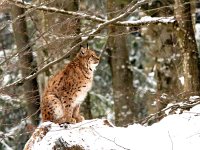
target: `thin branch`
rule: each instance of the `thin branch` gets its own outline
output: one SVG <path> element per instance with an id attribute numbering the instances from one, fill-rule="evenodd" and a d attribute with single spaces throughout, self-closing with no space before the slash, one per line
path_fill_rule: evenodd
<path id="1" fill-rule="evenodd" d="M 172 148 L 171 149 L 173 150 L 173 144 L 174 146 L 173 141 L 169 132 L 168 130 L 168 134 L 171 142 L 171 146 Z"/>
<path id="2" fill-rule="evenodd" d="M 130 149 L 120 145 L 119 144 L 115 142 L 115 139 L 113 140 L 110 139 L 101 135 L 100 133 L 95 130 L 95 127 L 94 129 L 91 125 L 91 127 L 95 133 L 99 135 L 100 137 L 105 139 L 111 142 L 112 142 L 117 146 L 126 150 L 132 150 Z"/>
<path id="3" fill-rule="evenodd" d="M 14 23 L 19 19 L 23 18 L 24 17 L 28 14 L 29 14 L 35 10 L 36 10 L 36 8 L 41 6 L 42 5 L 46 5 L 52 2 L 53 1 L 55 0 L 52 0 L 38 5 L 36 7 L 27 9 L 27 10 L 24 14 L 20 15 L 16 18 L 11 21 L 11 20 L 8 21 L 2 24 L 0 24 L 0 31 L 7 27 L 9 24 L 13 24 Z M 12 1 L 6 0 L 6 3 L 10 4 L 14 4 L 15 6 L 15 3 L 13 3 L 17 1 L 15 1 L 11 2 Z M 20 2 L 21 1 L 17 0 L 18 1 Z"/>
<path id="4" fill-rule="evenodd" d="M 172 104 L 172 105 L 161 110 L 155 113 L 150 115 L 141 121 L 137 122 L 143 124 L 147 124 L 152 121 L 155 120 L 159 119 L 160 118 L 160 114 L 163 114 L 164 117 L 164 115 L 166 116 L 165 112 L 169 110 L 169 112 L 174 112 L 178 109 L 187 110 L 199 104 L 200 104 L 200 99 L 196 99 L 195 101 L 191 100 L 188 100 L 182 103 L 179 102 L 179 103 Z"/>
<path id="5" fill-rule="evenodd" d="M 108 25 L 116 22 L 123 18 L 127 17 L 130 13 L 131 12 L 135 11 L 136 9 L 146 2 L 146 0 L 140 0 L 142 1 L 138 1 L 135 5 L 131 6 L 125 12 L 114 18 L 98 25 L 97 28 L 92 30 L 92 31 L 88 33 L 87 37 L 80 42 L 75 45 L 67 52 L 64 55 L 57 59 L 53 61 L 46 65 L 38 71 L 35 73 L 31 75 L 24 78 L 18 80 L 12 83 L 0 88 L 0 92 L 2 92 L 9 88 L 13 86 L 21 85 L 22 84 L 26 81 L 34 79 L 39 74 L 43 72 L 48 69 L 48 68 L 61 61 L 70 55 L 77 47 L 91 39 L 98 33 Z M 84 35 L 82 33 L 78 35 L 82 35 L 80 36 Z"/>
<path id="6" fill-rule="evenodd" d="M 18 0 L 8 0 L 8 2 L 9 2 L 25 9 L 29 9 L 32 8 L 32 9 L 44 11 L 49 12 L 59 13 L 61 14 L 73 16 L 83 18 L 85 19 L 94 21 L 98 23 L 104 23 L 108 21 L 108 20 L 103 19 L 93 15 L 92 16 L 81 12 L 67 11 L 62 9 L 54 8 L 56 7 L 43 6 L 39 6 L 35 4 L 27 3 L 24 2 L 24 3 Z M 150 24 L 156 24 L 160 23 L 163 24 L 167 24 L 174 23 L 175 21 L 174 17 L 149 17 L 149 19 L 143 18 L 139 20 L 133 21 L 119 21 L 113 22 L 114 25 L 121 26 L 138 26 Z M 140 5 L 140 6 L 146 2 L 146 0 L 140 4 L 139 3 L 135 3 Z M 129 14 L 130 13 L 127 13 L 127 17 Z M 125 10 L 129 12 L 131 11 L 127 10 Z M 131 8 L 130 6 L 129 9 Z M 139 2 L 141 2 L 140 0 Z M 125 18 L 124 16 L 123 18 Z"/>
<path id="7" fill-rule="evenodd" d="M 175 19 L 173 16 L 169 17 L 152 17 L 148 16 L 146 17 L 142 17 L 141 19 L 134 21 L 123 21 L 120 22 L 119 21 L 120 25 L 129 26 L 139 26 L 153 24 L 168 24 L 172 23 L 171 24 L 175 23 L 176 20 Z"/>

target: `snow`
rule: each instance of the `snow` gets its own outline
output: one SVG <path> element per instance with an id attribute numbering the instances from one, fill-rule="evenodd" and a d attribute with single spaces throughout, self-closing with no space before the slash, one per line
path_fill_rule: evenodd
<path id="1" fill-rule="evenodd" d="M 195 24 L 195 29 L 196 33 L 195 36 L 197 40 L 200 40 L 200 24 L 198 23 Z"/>
<path id="2" fill-rule="evenodd" d="M 200 97 L 200 96 L 190 96 L 189 100 L 191 101 L 195 101 L 199 99 Z"/>
<path id="3" fill-rule="evenodd" d="M 14 150 L 12 148 L 7 145 L 4 141 L 1 141 L 1 143 L 4 147 L 5 150 Z"/>
<path id="4" fill-rule="evenodd" d="M 157 17 L 145 16 L 143 17 L 139 20 L 135 20 L 131 21 L 133 20 L 126 21 L 122 21 L 121 24 L 134 24 L 141 23 L 141 25 L 144 21 L 146 23 L 147 22 L 151 23 L 154 22 L 167 23 L 171 23 L 175 22 L 175 18 L 173 17 Z"/>
<path id="5" fill-rule="evenodd" d="M 49 122 L 44 123 L 39 127 L 46 126 L 51 126 L 49 132 L 40 140 L 33 145 L 32 149 L 36 150 L 41 149 L 45 150 L 52 149 L 58 139 L 62 140 L 69 147 L 75 145 L 83 146 L 82 147 L 87 150 L 120 150 L 124 149 L 129 150 L 148 150 L 146 149 L 155 150 L 189 150 L 187 149 L 195 150 L 199 150 L 200 144 L 200 105 L 197 105 L 189 111 L 185 111 L 181 114 L 176 114 L 170 115 L 166 117 L 159 122 L 154 124 L 151 126 L 144 126 L 137 124 L 129 125 L 127 128 L 123 127 L 118 127 L 105 125 L 104 120 L 102 119 L 86 120 L 81 123 L 74 124 L 61 127 L 59 125 Z"/>
<path id="6" fill-rule="evenodd" d="M 0 99 L 6 101 L 8 103 L 13 103 L 13 101 L 18 102 L 21 100 L 17 99 L 16 99 L 8 95 L 2 94 L 0 94 Z M 2 105 L 2 107 L 3 107 L 3 106 Z"/>
<path id="7" fill-rule="evenodd" d="M 179 78 L 179 79 L 182 85 L 184 85 L 184 77 L 182 76 L 180 77 Z"/>
<path id="8" fill-rule="evenodd" d="M 175 22 L 174 17 L 153 17 L 149 16 L 145 16 L 140 19 L 143 21 L 148 21 L 159 20 L 163 20 L 161 21 L 167 23 L 170 22 L 174 22 L 174 20 Z"/>
<path id="9" fill-rule="evenodd" d="M 169 115 L 170 111 L 171 111 L 170 107 L 174 105 L 171 103 L 169 103 L 166 108 L 165 114 L 168 115 Z"/>
<path id="10" fill-rule="evenodd" d="M 8 74 L 4 76 L 3 79 L 2 85 L 4 85 L 8 84 L 11 79 L 11 75 L 9 74 Z"/>

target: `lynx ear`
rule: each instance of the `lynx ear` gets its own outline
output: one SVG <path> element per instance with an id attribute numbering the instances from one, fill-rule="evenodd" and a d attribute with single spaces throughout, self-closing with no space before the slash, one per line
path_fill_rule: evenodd
<path id="1" fill-rule="evenodd" d="M 82 47 L 81 48 L 80 52 L 82 56 L 83 55 L 86 53 L 86 49 Z"/>

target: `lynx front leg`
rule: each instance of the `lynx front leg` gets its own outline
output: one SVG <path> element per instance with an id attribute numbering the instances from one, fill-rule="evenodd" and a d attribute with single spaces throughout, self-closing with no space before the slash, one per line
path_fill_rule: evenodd
<path id="1" fill-rule="evenodd" d="M 72 117 L 73 113 L 73 108 L 68 106 L 69 107 L 65 107 L 64 110 L 64 116 L 63 117 L 58 119 L 57 122 L 58 123 L 60 124 L 65 123 L 73 124 L 76 123 L 76 119 Z"/>
<path id="2" fill-rule="evenodd" d="M 80 115 L 80 105 L 76 105 L 74 108 L 73 113 L 73 118 L 75 118 L 77 123 L 80 122 L 84 121 L 85 120 L 83 116 Z"/>
<path id="3" fill-rule="evenodd" d="M 72 124 L 76 123 L 76 119 L 74 118 L 73 117 L 73 105 L 72 105 L 73 103 L 72 98 L 64 97 L 62 98 L 61 99 L 62 105 L 64 114 L 63 117 L 58 120 L 59 123 L 72 123 Z"/>

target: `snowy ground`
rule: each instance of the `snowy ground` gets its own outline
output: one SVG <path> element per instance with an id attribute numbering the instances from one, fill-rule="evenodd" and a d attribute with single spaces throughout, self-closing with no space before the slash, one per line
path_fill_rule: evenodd
<path id="1" fill-rule="evenodd" d="M 49 130 L 46 135 L 42 139 L 41 136 L 37 139 L 35 144 L 31 144 L 29 148 L 37 150 L 41 149 L 43 150 L 48 149 L 52 149 L 58 141 L 61 141 L 65 146 L 70 147 L 73 145 L 79 145 L 88 150 L 121 150 L 125 149 L 132 150 L 186 150 L 200 150 L 200 105 L 197 105 L 190 110 L 180 114 L 168 115 L 170 116 L 166 117 L 159 122 L 147 127 L 137 124 L 131 125 L 126 128 L 118 127 L 112 127 L 105 125 L 104 120 L 99 119 L 95 120 L 87 120 L 81 123 L 73 125 L 68 125 L 65 127 L 60 127 L 59 125 L 48 122 L 42 124 L 41 126 L 48 126 Z"/>

